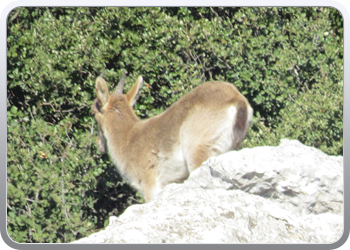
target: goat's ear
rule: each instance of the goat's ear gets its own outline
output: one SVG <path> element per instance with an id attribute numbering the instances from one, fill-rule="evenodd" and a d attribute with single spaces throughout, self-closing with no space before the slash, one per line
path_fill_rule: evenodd
<path id="1" fill-rule="evenodd" d="M 108 103 L 109 97 L 109 91 L 106 82 L 102 77 L 98 77 L 96 81 L 96 91 L 98 100 L 101 102 L 102 106 L 106 105 Z"/>
<path id="2" fill-rule="evenodd" d="M 139 76 L 136 81 L 132 87 L 128 92 L 126 95 L 130 105 L 133 106 L 136 102 L 138 96 L 139 90 L 140 90 L 142 86 L 143 80 L 142 76 Z"/>

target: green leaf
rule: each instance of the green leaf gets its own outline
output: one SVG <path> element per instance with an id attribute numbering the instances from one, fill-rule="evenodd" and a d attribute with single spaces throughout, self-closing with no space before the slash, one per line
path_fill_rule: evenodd
<path id="1" fill-rule="evenodd" d="M 12 114 L 16 114 L 18 110 L 19 109 L 15 106 L 12 106 L 10 110 L 10 111 Z"/>

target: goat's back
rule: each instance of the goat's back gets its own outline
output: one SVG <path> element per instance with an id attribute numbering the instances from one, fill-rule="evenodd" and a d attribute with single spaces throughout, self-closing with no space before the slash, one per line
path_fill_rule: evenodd
<path id="1" fill-rule="evenodd" d="M 165 185 L 175 182 L 181 182 L 187 178 L 190 172 L 196 169 L 208 158 L 234 149 L 238 149 L 245 136 L 252 119 L 252 109 L 244 96 L 231 84 L 224 82 L 207 82 L 200 85 L 185 95 L 162 114 L 143 120 L 138 119 L 130 106 L 136 99 L 137 94 L 141 87 L 142 78 L 139 77 L 132 89 L 125 95 L 117 91 L 110 96 L 104 83 L 99 82 L 99 91 L 101 103 L 106 100 L 101 112 L 96 107 L 96 116 L 99 121 L 108 145 L 109 152 L 121 173 L 128 181 L 132 185 L 142 193 L 147 201 L 151 200 Z M 105 91 L 108 94 L 104 97 Z"/>

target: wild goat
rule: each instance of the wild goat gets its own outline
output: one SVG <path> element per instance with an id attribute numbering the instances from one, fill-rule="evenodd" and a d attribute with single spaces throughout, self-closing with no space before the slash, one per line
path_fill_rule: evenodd
<path id="1" fill-rule="evenodd" d="M 110 94 L 106 82 L 102 77 L 98 77 L 96 81 L 97 98 L 92 105 L 92 109 L 98 123 L 99 139 L 99 150 L 105 154 L 107 145 L 109 153 L 122 176 L 135 188 L 140 191 L 147 202 L 152 200 L 167 183 L 182 182 L 188 178 L 190 172 L 201 166 L 202 163 L 210 157 L 235 149 L 239 148 L 252 121 L 253 111 L 245 97 L 230 83 L 216 81 L 203 83 L 185 95 L 163 113 L 148 119 L 140 120 L 136 115 L 132 107 L 135 103 L 143 81 L 140 75 L 133 86 L 126 94 L 122 94 L 126 75 L 124 74 L 114 92 Z"/>

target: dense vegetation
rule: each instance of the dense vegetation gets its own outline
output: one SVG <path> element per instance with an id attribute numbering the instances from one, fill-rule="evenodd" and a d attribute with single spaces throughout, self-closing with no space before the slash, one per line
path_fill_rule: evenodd
<path id="1" fill-rule="evenodd" d="M 150 117 L 162 111 L 200 83 L 209 80 L 223 80 L 233 83 L 248 99 L 254 109 L 254 123 L 243 145 L 249 147 L 278 144 L 281 138 L 293 138 L 333 155 L 343 155 L 343 29 L 342 16 L 335 8 L 265 8 L 16 8 L 8 15 L 7 46 L 7 212 L 9 236 L 16 242 L 68 242 L 87 235 L 104 226 L 110 215 L 119 215 L 130 204 L 142 202 L 140 198 L 120 177 L 107 155 L 100 155 L 95 145 L 96 123 L 91 114 L 90 106 L 95 97 L 95 78 L 104 71 L 106 79 L 113 88 L 125 70 L 129 72 L 126 88 L 130 87 L 139 74 L 146 79 L 138 102 L 135 106 L 136 113 L 142 118 Z"/>

